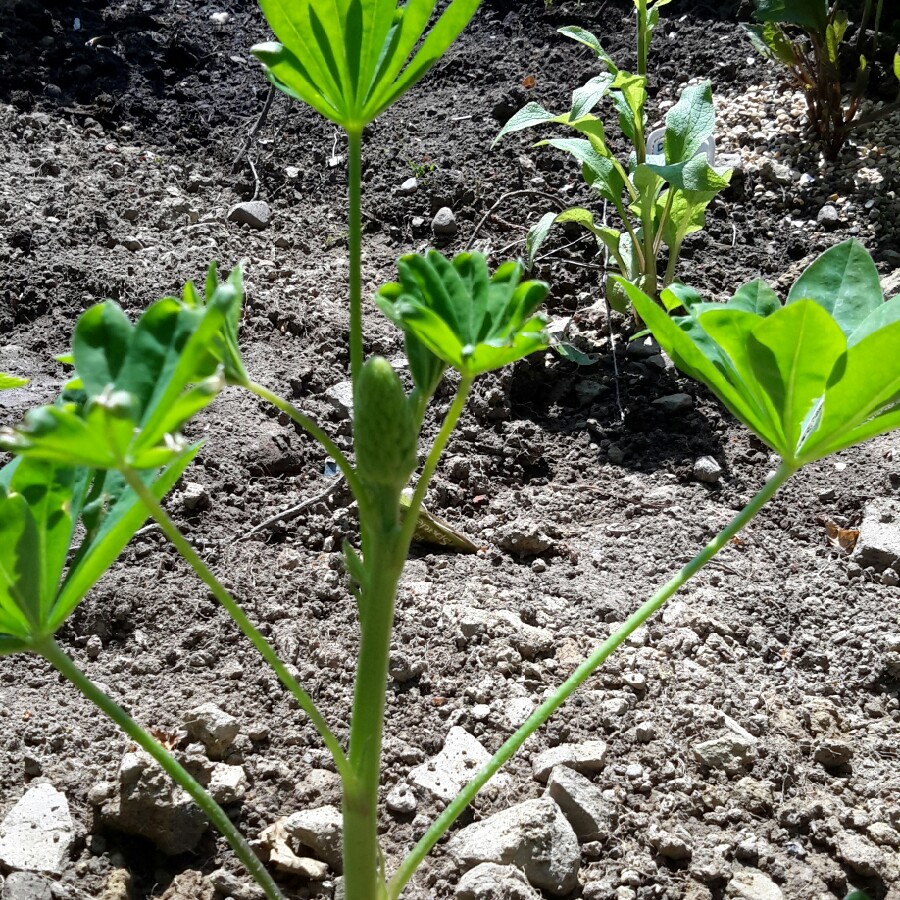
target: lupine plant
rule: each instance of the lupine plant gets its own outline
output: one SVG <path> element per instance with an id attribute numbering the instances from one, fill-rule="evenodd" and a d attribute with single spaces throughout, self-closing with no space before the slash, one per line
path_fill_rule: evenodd
<path id="1" fill-rule="evenodd" d="M 761 282 L 743 287 L 729 304 L 713 309 L 682 287 L 662 294 L 673 311 L 679 302 L 689 314 L 671 319 L 650 297 L 623 279 L 622 288 L 679 367 L 702 380 L 783 458 L 779 471 L 721 533 L 595 650 L 507 741 L 437 819 L 391 875 L 386 873 L 376 828 L 389 648 L 396 590 L 427 488 L 475 378 L 547 346 L 543 320 L 536 312 L 547 286 L 523 280 L 520 264 L 504 264 L 491 276 L 478 254 L 405 256 L 398 263 L 398 280 L 379 289 L 375 303 L 403 331 L 412 386 L 409 392 L 386 359 L 362 357 L 361 308 L 351 308 L 354 401 L 352 462 L 318 425 L 291 404 L 252 380 L 241 358 L 238 337 L 242 292 L 240 268 L 221 282 L 213 266 L 202 293 L 189 284 L 180 299 L 163 298 L 132 324 L 111 301 L 89 309 L 76 324 L 70 357 L 75 373 L 58 403 L 31 411 L 20 426 L 0 432 L 0 445 L 17 456 L 0 474 L 0 653 L 31 652 L 42 655 L 129 734 L 191 795 L 222 832 L 270 900 L 281 898 L 280 889 L 227 817 L 169 753 L 83 674 L 53 636 L 149 514 L 240 627 L 313 723 L 335 764 L 343 785 L 343 864 L 346 900 L 397 900 L 424 858 L 486 783 L 617 647 L 721 549 L 801 465 L 896 426 L 900 420 L 900 300 L 884 303 L 873 264 L 861 246 L 852 242 L 829 251 L 803 275 L 783 307 Z M 271 403 L 320 442 L 344 475 L 358 505 L 359 534 L 343 551 L 357 606 L 361 637 L 348 747 L 343 746 L 314 702 L 167 514 L 161 502 L 199 449 L 181 434 L 186 422 L 212 402 L 224 384 L 236 385 Z M 269 76 L 302 96 L 323 78 L 308 67 L 321 56 L 330 79 L 318 103 L 341 122 L 342 95 L 335 86 L 352 69 L 350 59 L 375 61 L 371 72 L 392 70 L 391 47 L 413 48 L 418 41 L 401 30 L 411 10 L 424 29 L 432 4 L 410 2 L 399 17 L 384 13 L 392 4 L 334 1 L 340 17 L 314 21 L 309 5 L 295 3 L 275 28 L 283 39 L 302 34 L 319 48 L 291 58 L 290 45 L 258 51 L 272 66 Z M 420 433 L 430 399 L 449 369 L 454 370 L 455 395 L 421 466 L 411 499 L 403 493 L 418 467 Z M 473 7 L 453 3 L 443 15 L 458 15 L 452 30 L 445 23 L 442 42 L 462 28 Z M 368 111 L 384 109 L 383 95 L 360 78 L 348 82 L 373 102 Z M 351 165 L 351 222 L 359 223 L 359 164 Z M 358 140 L 367 113 L 353 113 L 351 124 Z M 429 39 L 446 19 L 440 18 L 418 52 L 437 53 Z"/>
<path id="2" fill-rule="evenodd" d="M 494 143 L 509 133 L 550 124 L 567 126 L 582 137 L 551 138 L 537 143 L 564 151 L 580 162 L 583 180 L 617 212 L 621 230 L 596 220 L 593 212 L 580 206 L 544 215 L 529 232 L 526 242 L 526 255 L 531 265 L 555 223 L 575 223 L 587 229 L 607 252 L 623 277 L 653 296 L 674 281 L 684 239 L 705 226 L 705 210 L 716 195 L 729 184 L 731 171 L 711 166 L 706 149 L 715 130 L 715 111 L 709 82 L 686 88 L 675 106 L 666 114 L 662 153 L 657 146 L 648 147 L 647 86 L 648 56 L 652 35 L 659 22 L 659 9 L 671 0 L 633 0 L 637 11 L 637 73 L 621 70 L 594 35 L 578 27 L 561 27 L 560 33 L 590 48 L 606 70 L 573 92 L 570 111 L 556 116 L 534 101 L 526 105 L 506 123 Z M 608 146 L 604 121 L 593 111 L 607 95 L 617 111 L 620 129 L 630 145 L 630 157 L 620 162 Z M 613 278 L 605 285 L 611 306 L 625 313 L 629 301 Z M 668 249 L 668 264 L 660 279 L 658 262 L 663 247 Z"/>
<path id="3" fill-rule="evenodd" d="M 873 55 L 878 46 L 883 0 L 878 0 L 875 10 L 874 31 L 871 41 L 867 37 L 867 26 L 872 14 L 872 0 L 867 0 L 863 10 L 861 26 L 857 29 L 856 52 L 858 63 L 852 88 L 845 97 L 842 74 L 842 47 L 850 25 L 847 13 L 839 0 L 754 0 L 755 15 L 759 23 L 747 27 L 751 42 L 764 57 L 780 64 L 786 68 L 795 87 L 802 90 L 807 106 L 809 131 L 819 142 L 826 157 L 835 159 L 854 129 L 883 118 L 900 107 L 900 91 L 895 102 L 865 117 L 859 116 L 870 80 L 872 62 L 865 54 Z M 900 81 L 900 51 L 893 59 L 894 76 Z"/>

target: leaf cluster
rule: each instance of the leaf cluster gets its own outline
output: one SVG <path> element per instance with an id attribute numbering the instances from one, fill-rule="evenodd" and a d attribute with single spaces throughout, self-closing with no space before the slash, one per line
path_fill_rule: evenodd
<path id="1" fill-rule="evenodd" d="M 851 239 L 824 252 L 795 282 L 783 307 L 773 290 L 761 280 L 745 284 L 726 304 L 704 302 L 695 293 L 680 286 L 664 293 L 663 302 L 672 311 L 682 307 L 687 314 L 671 316 L 630 284 L 622 283 L 646 324 L 680 370 L 707 384 L 725 405 L 793 469 L 900 426 L 900 296 L 884 301 L 876 267 L 861 243 Z"/>
<path id="2" fill-rule="evenodd" d="M 185 422 L 214 399 L 227 375 L 238 378 L 243 370 L 234 354 L 242 291 L 239 268 L 221 285 L 212 267 L 202 301 L 190 284 L 181 299 L 164 298 L 151 305 L 134 325 L 114 302 L 105 302 L 88 309 L 76 322 L 70 358 L 76 372 L 57 403 L 30 410 L 20 428 L 0 430 L 0 447 L 17 455 L 0 473 L 0 654 L 38 647 L 56 631 L 143 523 L 148 512 L 122 476 L 125 469 L 142 470 L 139 476 L 157 499 L 169 492 L 200 447 L 188 443 L 179 431 Z"/>
<path id="3" fill-rule="evenodd" d="M 669 249 L 670 265 L 663 284 L 671 283 L 684 239 L 705 226 L 705 210 L 717 193 L 729 184 L 730 172 L 710 165 L 705 148 L 715 129 L 715 111 L 709 82 L 686 88 L 666 117 L 663 154 L 648 155 L 646 144 L 647 75 L 621 71 L 593 34 L 577 27 L 564 27 L 559 32 L 588 47 L 607 70 L 573 92 L 570 111 L 556 116 L 534 101 L 528 104 L 508 121 L 495 140 L 516 131 L 549 124 L 564 125 L 581 136 L 544 139 L 536 146 L 549 146 L 566 152 L 581 165 L 582 176 L 599 198 L 613 205 L 624 226 L 622 230 L 595 222 L 593 213 L 581 207 L 544 215 L 529 233 L 526 248 L 528 260 L 531 265 L 554 223 L 574 222 L 586 228 L 609 254 L 623 277 L 654 294 L 657 290 L 657 259 L 663 246 Z M 619 127 L 633 148 L 628 160 L 619 161 L 608 146 L 605 124 L 594 110 L 607 97 L 618 114 Z M 643 53 L 644 69 L 651 35 L 659 20 L 659 2 L 651 8 L 637 0 L 638 12 L 639 58 Z M 607 293 L 613 306 L 625 312 L 628 299 L 610 282 Z"/>

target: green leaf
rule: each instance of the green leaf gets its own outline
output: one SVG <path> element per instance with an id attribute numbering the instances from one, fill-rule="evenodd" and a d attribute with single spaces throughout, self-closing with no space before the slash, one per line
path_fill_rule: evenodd
<path id="1" fill-rule="evenodd" d="M 5 390 L 17 388 L 24 386 L 28 384 L 28 379 L 18 377 L 0 372 L 0 390 Z"/>
<path id="2" fill-rule="evenodd" d="M 541 247 L 547 238 L 551 229 L 557 218 L 557 214 L 552 211 L 543 215 L 539 221 L 529 229 L 526 238 L 525 248 L 526 252 L 526 260 L 529 270 L 533 267 L 535 259 Z"/>
<path id="3" fill-rule="evenodd" d="M 425 256 L 406 255 L 397 262 L 401 281 L 382 287 L 375 300 L 388 318 L 406 333 L 412 333 L 435 355 L 467 377 L 500 367 L 547 345 L 544 319 L 533 314 L 548 292 L 545 284 L 533 281 L 521 282 L 522 268 L 518 263 L 505 263 L 488 280 L 485 259 L 479 254 L 460 254 L 450 262 L 434 250 Z"/>
<path id="4" fill-rule="evenodd" d="M 790 290 L 787 300 L 788 305 L 803 299 L 812 299 L 832 315 L 848 338 L 876 308 L 882 304 L 883 298 L 878 272 L 871 258 L 861 243 L 854 239 L 850 239 L 827 250 L 807 268 Z"/>
<path id="5" fill-rule="evenodd" d="M 608 92 L 613 81 L 613 76 L 609 74 L 602 74 L 591 79 L 584 85 L 573 92 L 572 99 L 572 105 L 569 115 L 570 121 L 580 119 L 592 111 L 596 105 Z"/>
<path id="6" fill-rule="evenodd" d="M 666 164 L 684 163 L 692 159 L 700 150 L 705 141 L 715 132 L 715 114 L 710 81 L 701 84 L 685 88 L 676 104 L 667 112 L 664 146 Z"/>
<path id="7" fill-rule="evenodd" d="M 848 346 L 852 347 L 864 338 L 881 329 L 900 320 L 900 294 L 890 300 L 876 307 L 851 334 L 848 339 Z"/>
<path id="8" fill-rule="evenodd" d="M 744 27 L 752 44 L 763 57 L 788 66 L 795 64 L 794 44 L 779 25 L 770 22 L 759 25 L 745 25 Z"/>
<path id="9" fill-rule="evenodd" d="M 740 286 L 728 303 L 728 307 L 744 310 L 765 317 L 781 309 L 781 304 L 774 290 L 762 279 L 758 279 Z"/>
<path id="10" fill-rule="evenodd" d="M 826 393 L 820 424 L 802 447 L 804 458 L 814 459 L 856 442 L 853 432 L 869 419 L 895 403 L 900 392 L 900 322 L 896 321 L 858 341 L 847 350 L 845 367 L 836 374 Z"/>
<path id="11" fill-rule="evenodd" d="M 827 25 L 829 12 L 828 0 L 755 0 L 755 14 L 757 19 L 763 22 L 776 22 L 796 25 L 818 34 L 823 34 Z"/>
<path id="12" fill-rule="evenodd" d="M 896 78 L 900 81 L 900 52 L 896 52 L 893 61 L 893 71 Z"/>
<path id="13" fill-rule="evenodd" d="M 494 139 L 494 145 L 502 139 L 505 135 L 550 122 L 559 122 L 560 118 L 551 113 L 535 102 L 529 102 L 528 104 L 512 116 Z"/>
<path id="14" fill-rule="evenodd" d="M 826 27 L 826 48 L 829 61 L 833 64 L 837 63 L 839 55 L 839 48 L 848 27 L 848 19 L 845 11 L 840 10 L 835 13 L 832 20 Z"/>
<path id="15" fill-rule="evenodd" d="M 126 359 L 131 340 L 133 327 L 121 308 L 112 301 L 107 301 L 90 308 L 79 317 L 72 338 L 73 359 L 88 395 L 98 395 L 110 384 L 114 384 L 119 376 Z"/>
<path id="16" fill-rule="evenodd" d="M 589 47 L 595 54 L 607 67 L 610 73 L 614 75 L 618 73 L 618 69 L 614 61 L 604 49 L 597 38 L 591 33 L 579 27 L 573 26 L 565 26 L 558 29 L 559 33 Z"/>
<path id="17" fill-rule="evenodd" d="M 613 101 L 627 125 L 622 129 L 633 143 L 635 137 L 637 124 L 643 126 L 644 116 L 644 109 L 647 98 L 646 84 L 647 80 L 644 76 L 619 71 L 610 87 Z"/>
<path id="18" fill-rule="evenodd" d="M 792 462 L 799 445 L 804 423 L 822 395 L 838 360 L 845 354 L 847 345 L 845 336 L 835 321 L 822 307 L 811 301 L 801 301 L 785 307 L 766 318 L 750 334 L 748 346 L 752 368 L 762 388 L 771 397 L 774 407 L 780 414 L 782 427 L 787 443 L 783 457 Z"/>
<path id="19" fill-rule="evenodd" d="M 26 499 L 19 493 L 10 493 L 0 496 L 0 611 L 7 633 L 15 638 L 27 639 L 39 625 L 41 612 L 40 593 L 41 586 L 40 551 L 37 529 Z"/>
<path id="20" fill-rule="evenodd" d="M 81 548 L 54 601 L 44 633 L 51 634 L 61 626 L 82 599 L 118 556 L 147 518 L 148 512 L 131 489 L 126 486 L 104 518 L 98 531 L 86 546 Z M 199 443 L 188 448 L 170 462 L 162 474 L 144 473 L 141 476 L 157 500 L 162 499 L 175 485 L 200 448 Z"/>

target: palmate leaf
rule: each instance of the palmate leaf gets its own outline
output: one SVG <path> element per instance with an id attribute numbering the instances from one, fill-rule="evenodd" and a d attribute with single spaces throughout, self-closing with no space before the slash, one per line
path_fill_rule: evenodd
<path id="1" fill-rule="evenodd" d="M 349 132 L 358 133 L 379 114 L 419 81 L 446 51 L 472 17 L 481 0 L 451 0 L 429 31 L 428 26 L 436 7 L 436 0 L 412 0 L 398 4 L 397 0 L 260 0 L 261 7 L 279 43 L 258 44 L 251 50 L 263 64 L 268 78 L 282 91 L 302 101 Z"/>
<path id="2" fill-rule="evenodd" d="M 479 254 L 460 254 L 450 261 L 434 250 L 425 256 L 407 255 L 398 260 L 399 282 L 383 285 L 375 300 L 385 315 L 407 334 L 412 334 L 433 354 L 468 378 L 501 367 L 548 345 L 544 317 L 533 315 L 547 294 L 547 285 L 536 281 L 521 282 L 522 266 L 513 262 L 504 264 L 490 278 L 484 257 Z"/>
<path id="3" fill-rule="evenodd" d="M 688 302 L 688 316 L 671 318 L 632 285 L 623 285 L 652 332 L 680 369 L 706 383 L 735 414 L 794 468 L 900 426 L 900 308 L 892 301 L 884 303 L 874 266 L 861 244 L 851 241 L 827 251 L 807 269 L 790 292 L 788 304 L 781 308 L 769 287 L 758 281 L 744 286 L 727 305 Z"/>
<path id="4" fill-rule="evenodd" d="M 118 493 L 98 530 L 88 530 L 67 571 L 66 563 L 91 478 L 91 471 L 22 458 L 4 469 L 0 491 L 0 655 L 36 648 L 41 642 L 53 635 L 110 565 L 146 519 L 148 512 L 129 488 Z M 161 499 L 174 485 L 199 448 L 199 444 L 184 451 L 161 473 L 145 473 L 143 478 L 156 498 Z"/>

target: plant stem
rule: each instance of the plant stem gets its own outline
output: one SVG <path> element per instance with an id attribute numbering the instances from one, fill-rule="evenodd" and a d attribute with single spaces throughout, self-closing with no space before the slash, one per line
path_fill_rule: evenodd
<path id="1" fill-rule="evenodd" d="M 310 696 L 289 672 L 270 644 L 251 622 L 240 606 L 209 569 L 134 470 L 123 467 L 122 474 L 164 533 L 181 555 L 210 590 L 272 669 L 313 723 L 334 760 L 337 769 L 345 783 L 353 780 L 353 774 L 348 761 L 338 741 Z"/>
<path id="2" fill-rule="evenodd" d="M 362 131 L 348 131 L 349 152 L 348 161 L 349 217 L 349 277 L 351 378 L 355 382 L 363 361 L 362 313 L 362 251 L 361 198 L 361 161 Z"/>
<path id="3" fill-rule="evenodd" d="M 343 801 L 343 855 L 346 900 L 379 900 L 386 895 L 380 866 L 377 827 L 377 809 L 389 659 L 396 593 L 408 546 L 398 539 L 397 531 L 390 535 L 376 534 L 373 529 L 373 539 L 365 563 L 369 575 L 362 599 L 365 607 L 360 616 L 360 645 L 355 683 L 350 742 L 350 761 L 355 777 L 352 783 L 344 782 Z"/>
<path id="4" fill-rule="evenodd" d="M 222 809 L 165 748 L 131 718 L 125 711 L 87 677 L 52 638 L 35 649 L 92 703 L 104 713 L 127 735 L 153 758 L 160 766 L 194 801 L 213 824 L 219 829 L 249 873 L 264 892 L 268 900 L 284 900 L 283 895 L 261 861 Z"/>
<path id="5" fill-rule="evenodd" d="M 663 288 L 668 287 L 674 280 L 680 255 L 682 245 L 682 241 L 678 240 L 673 246 L 669 248 L 669 256 L 663 283 Z"/>
<path id="6" fill-rule="evenodd" d="M 345 892 L 347 900 L 381 900 L 387 896 L 378 863 L 377 807 L 389 659 L 397 587 L 424 497 L 441 455 L 458 421 L 471 389 L 473 378 L 463 377 L 421 472 L 413 498 L 399 529 L 386 528 L 381 520 L 369 526 L 370 544 L 363 561 L 370 576 L 365 586 L 360 609 L 361 638 L 356 677 L 350 739 L 350 762 L 356 776 L 354 785 L 345 785 L 343 799 Z"/>
<path id="7" fill-rule="evenodd" d="M 418 517 L 428 486 L 448 441 L 457 424 L 470 392 L 473 381 L 473 377 L 462 377 L 454 399 L 447 413 L 441 428 L 427 457 L 403 523 L 400 541 L 404 548 L 408 548 L 415 530 Z"/>
<path id="8" fill-rule="evenodd" d="M 522 745 L 595 671 L 625 640 L 663 606 L 665 602 L 713 558 L 759 511 L 796 470 L 783 462 L 773 477 L 733 519 L 685 566 L 634 613 L 583 662 L 552 696 L 543 702 L 526 721 L 502 746 L 487 764 L 449 805 L 407 856 L 391 880 L 388 889 L 388 900 L 396 900 L 424 858 L 486 783 L 516 752 Z"/>

